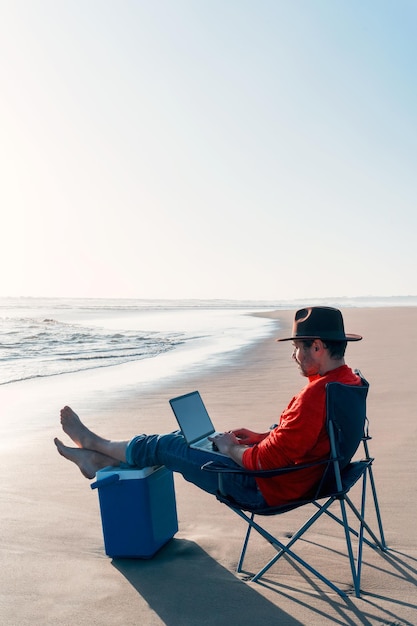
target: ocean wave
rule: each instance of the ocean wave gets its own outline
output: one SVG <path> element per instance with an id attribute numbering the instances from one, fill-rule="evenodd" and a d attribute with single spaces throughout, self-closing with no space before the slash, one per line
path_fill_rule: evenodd
<path id="1" fill-rule="evenodd" d="M 134 330 L 119 330 L 82 326 L 48 318 L 40 319 L 19 317 L 2 319 L 2 340 L 0 360 L 0 385 L 40 377 L 52 376 L 95 368 L 112 366 L 143 359 L 155 357 L 180 345 L 187 339 L 184 333 L 163 333 L 155 331 L 145 332 Z"/>

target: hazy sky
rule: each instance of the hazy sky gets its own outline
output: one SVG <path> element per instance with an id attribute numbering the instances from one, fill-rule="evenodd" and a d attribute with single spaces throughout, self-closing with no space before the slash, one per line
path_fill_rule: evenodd
<path id="1" fill-rule="evenodd" d="M 417 1 L 409 0 L 0 0 L 0 204 L 2 217 L 0 296 L 152 297 L 280 299 L 336 296 L 417 294 Z"/>

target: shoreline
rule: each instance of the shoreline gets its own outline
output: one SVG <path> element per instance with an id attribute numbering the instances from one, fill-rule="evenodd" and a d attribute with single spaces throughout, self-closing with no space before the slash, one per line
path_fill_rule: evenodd
<path id="1" fill-rule="evenodd" d="M 335 624 L 415 623 L 417 606 L 414 600 L 417 545 L 415 534 L 417 503 L 410 497 L 417 468 L 415 414 L 417 400 L 412 359 L 417 348 L 416 307 L 379 309 L 343 308 L 346 331 L 362 334 L 365 340 L 348 345 L 346 361 L 353 368 L 358 367 L 370 383 L 368 410 L 371 432 L 371 454 L 375 455 L 375 476 L 385 532 L 393 556 L 365 549 L 362 579 L 363 597 L 345 602 L 327 591 L 320 593 L 310 579 L 285 562 L 272 568 L 265 585 L 244 583 L 233 574 L 245 528 L 222 504 L 176 475 L 175 480 L 179 531 L 173 540 L 150 561 L 113 561 L 105 556 L 97 497 L 77 468 L 57 455 L 52 438 L 61 435 L 58 410 L 65 404 L 73 405 L 71 398 L 58 398 L 58 391 L 44 387 L 23 400 L 34 408 L 28 419 L 32 427 L 26 432 L 19 432 L 19 424 L 11 422 L 14 445 L 6 446 L 1 461 L 2 480 L 0 484 L 3 567 L 1 575 L 0 615 L 5 626 L 99 624 L 194 626 L 197 607 L 207 607 L 210 625 L 254 624 L 262 613 L 263 619 L 289 626 Z M 198 387 L 218 429 L 245 426 L 261 431 L 275 421 L 292 396 L 306 383 L 291 361 L 292 344 L 276 344 L 273 334 L 239 351 L 238 358 L 217 368 L 193 370 L 154 387 L 122 395 L 102 392 L 98 399 L 83 394 L 83 387 L 73 392 L 81 401 L 72 406 L 91 428 L 104 435 L 124 439 L 138 433 L 171 431 L 175 422 L 167 399 Z M 319 558 L 319 564 L 333 568 L 342 585 L 350 581 L 347 565 L 335 558 L 339 547 L 333 527 L 312 535 L 312 543 L 329 542 L 335 547 Z M 294 512 L 270 521 L 284 533 L 293 530 L 299 512 Z M 294 310 L 270 312 L 280 317 L 280 336 L 290 333 Z M 253 565 L 270 554 L 270 546 L 255 543 L 255 550 L 248 558 Z M 213 619 L 212 597 L 224 608 Z"/>

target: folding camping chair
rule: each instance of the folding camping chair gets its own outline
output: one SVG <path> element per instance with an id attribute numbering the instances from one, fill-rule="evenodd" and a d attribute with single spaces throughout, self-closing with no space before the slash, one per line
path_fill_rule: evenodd
<path id="1" fill-rule="evenodd" d="M 276 554 L 253 576 L 252 581 L 257 581 L 284 555 L 293 559 L 341 596 L 346 597 L 346 593 L 330 580 L 293 551 L 293 546 L 304 534 L 324 514 L 343 527 L 346 544 L 347 554 L 349 559 L 355 596 L 360 598 L 360 585 L 363 543 L 385 552 L 387 548 L 385 541 L 372 467 L 374 459 L 369 456 L 368 443 L 370 439 L 366 414 L 366 401 L 369 385 L 362 377 L 362 386 L 351 386 L 335 382 L 329 383 L 326 388 L 327 424 L 331 450 L 330 457 L 325 463 L 326 467 L 314 497 L 304 500 L 254 511 L 242 506 L 228 498 L 222 490 L 222 474 L 232 472 L 243 473 L 265 478 L 314 466 L 314 463 L 271 470 L 253 472 L 240 468 L 227 468 L 217 461 L 208 463 L 203 466 L 204 470 L 217 472 L 219 476 L 219 487 L 217 498 L 247 522 L 248 526 L 236 572 L 241 572 L 252 529 L 256 530 L 264 538 L 275 548 Z M 255 519 L 255 515 L 270 516 L 282 514 L 308 504 L 313 505 L 315 511 L 291 538 L 288 542 L 284 543 L 264 529 Z M 371 489 L 375 516 L 379 532 L 379 539 L 365 520 L 368 478 Z M 357 483 L 360 488 L 360 506 L 355 506 L 349 495 L 350 491 Z M 365 457 L 361 460 L 350 462 L 362 441 Z M 358 529 L 353 528 L 348 519 L 349 509 Z M 356 558 L 352 545 L 356 543 Z M 337 512 L 330 510 L 334 503 Z M 340 511 L 336 503 L 340 504 Z"/>

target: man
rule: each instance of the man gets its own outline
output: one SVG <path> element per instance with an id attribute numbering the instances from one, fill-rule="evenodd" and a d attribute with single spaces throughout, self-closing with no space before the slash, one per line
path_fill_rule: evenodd
<path id="1" fill-rule="evenodd" d="M 326 429 L 326 385 L 330 382 L 339 382 L 349 385 L 361 385 L 361 379 L 345 364 L 344 357 L 347 342 L 363 339 L 360 335 L 345 334 L 342 314 L 338 309 L 327 307 L 308 307 L 295 312 L 292 336 L 277 341 L 292 341 L 294 348 L 292 356 L 302 375 L 308 378 L 307 384 L 282 413 L 278 426 L 261 434 L 244 428 L 217 435 L 213 439 L 219 451 L 224 455 L 224 464 L 234 467 L 239 466 L 251 470 L 263 470 L 305 464 L 329 458 L 330 445 Z M 68 406 L 61 410 L 61 423 L 64 431 L 79 447 L 71 449 L 56 438 L 55 443 L 60 454 L 75 463 L 87 478 L 93 478 L 99 469 L 124 463 L 140 468 L 161 465 L 182 474 L 184 478 L 210 493 L 215 494 L 217 490 L 217 475 L 200 469 L 209 460 L 218 461 L 219 457 L 209 452 L 189 448 L 180 432 L 158 435 L 139 435 L 128 441 L 112 441 L 101 437 L 89 430 Z M 322 476 L 324 465 L 318 466 L 265 479 L 239 474 L 224 474 L 223 487 L 225 493 L 243 506 L 253 509 L 282 504 L 311 494 Z"/>

